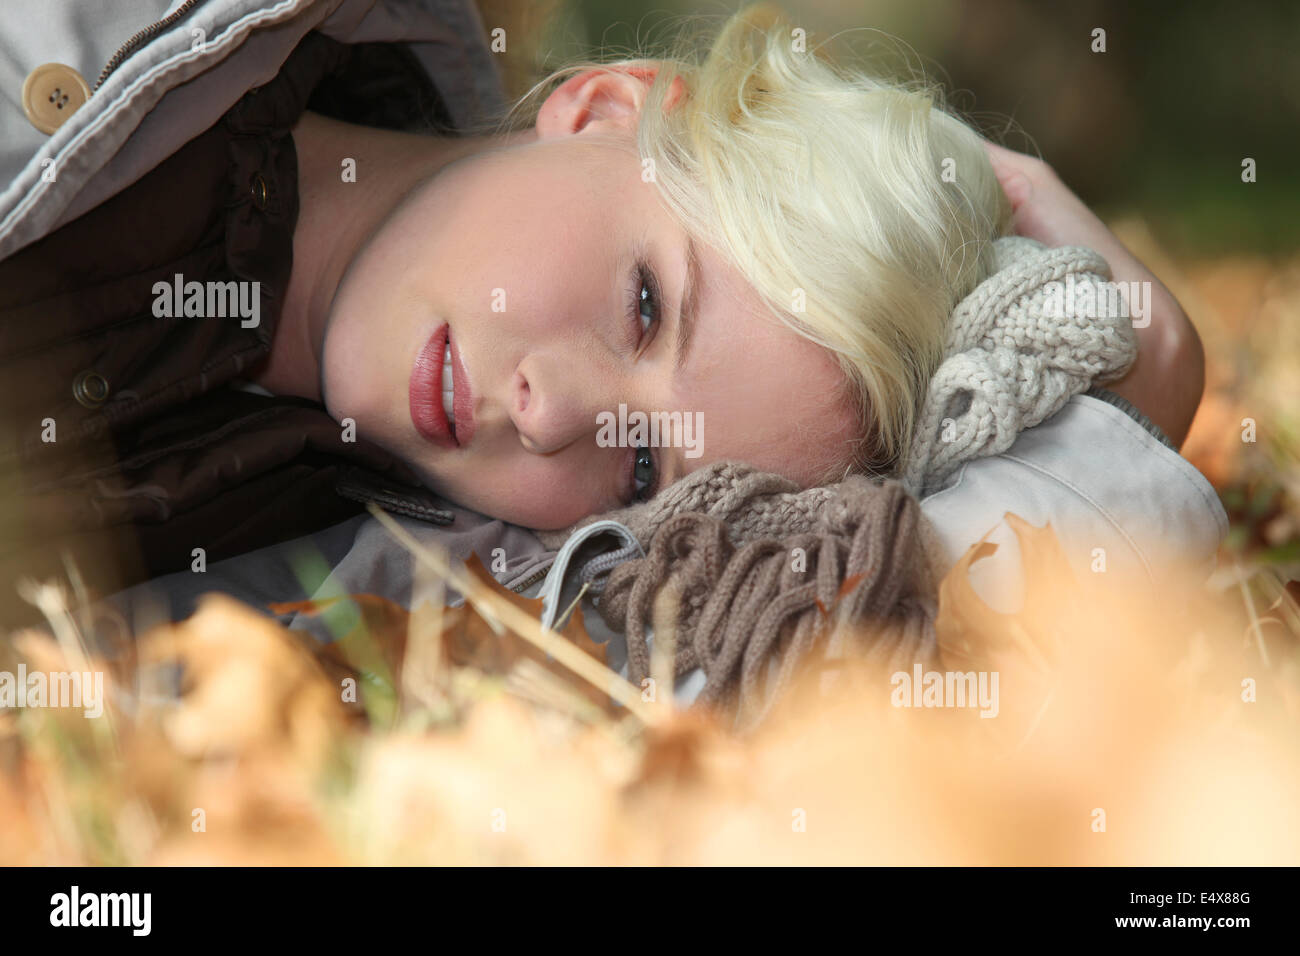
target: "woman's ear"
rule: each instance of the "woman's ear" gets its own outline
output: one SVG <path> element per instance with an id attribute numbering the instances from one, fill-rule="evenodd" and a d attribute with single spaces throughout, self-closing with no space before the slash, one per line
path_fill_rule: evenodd
<path id="1" fill-rule="evenodd" d="M 633 130 L 646 95 L 658 72 L 658 64 L 653 61 L 642 61 L 638 63 L 586 70 L 571 77 L 549 95 L 539 111 L 536 124 L 539 140 L 579 133 L 588 129 Z M 675 77 L 664 108 L 670 109 L 684 93 L 684 85 L 680 76 Z"/>

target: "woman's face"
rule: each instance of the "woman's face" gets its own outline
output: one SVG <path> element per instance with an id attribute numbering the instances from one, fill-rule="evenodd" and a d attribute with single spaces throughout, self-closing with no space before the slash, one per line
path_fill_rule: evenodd
<path id="1" fill-rule="evenodd" d="M 323 344 L 322 383 L 325 402 L 335 419 L 353 418 L 359 433 L 407 461 L 440 495 L 482 513 L 537 529 L 560 529 L 587 515 L 616 508 L 713 461 L 737 459 L 809 486 L 836 462 L 846 461 L 859 430 L 839 366 L 827 352 L 774 320 L 745 281 L 710 248 L 697 245 L 692 320 L 682 318 L 691 239 L 669 214 L 636 154 L 632 127 L 649 77 L 588 73 L 573 77 L 549 97 L 537 121 L 536 138 L 466 157 L 445 167 L 403 202 L 353 260 L 334 299 Z M 431 439 L 429 420 L 442 417 L 431 370 L 443 366 L 438 335 L 445 325 L 452 350 L 457 444 Z M 638 413 L 678 412 L 691 431 L 672 429 L 652 448 L 617 445 L 620 404 L 631 429 Z"/>

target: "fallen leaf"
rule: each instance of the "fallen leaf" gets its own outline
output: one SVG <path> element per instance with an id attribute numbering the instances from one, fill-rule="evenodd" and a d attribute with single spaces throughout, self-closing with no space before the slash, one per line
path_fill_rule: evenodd
<path id="1" fill-rule="evenodd" d="M 472 554 L 466 564 L 468 572 L 489 588 L 493 593 L 540 620 L 543 612 L 544 601 L 540 598 L 527 598 L 501 585 L 483 565 L 477 554 Z M 606 664 L 606 646 L 592 640 L 586 631 L 581 606 L 577 606 L 573 611 L 564 627 L 557 632 L 601 664 Z"/>
<path id="2" fill-rule="evenodd" d="M 359 700 L 353 706 L 362 708 L 371 721 L 383 726 L 391 726 L 397 714 L 397 688 L 409 627 L 409 612 L 391 600 L 377 595 L 362 593 L 352 595 L 294 602 L 275 603 L 268 606 L 274 614 L 301 613 L 316 616 L 329 612 L 344 602 L 350 602 L 360 613 L 356 624 L 345 634 L 331 642 L 322 643 L 312 638 L 312 648 L 336 684 L 348 676 L 357 682 Z"/>
<path id="3" fill-rule="evenodd" d="M 271 604 L 270 608 L 275 614 L 300 613 L 315 615 L 326 613 L 345 600 L 353 602 L 361 614 L 355 627 L 336 641 L 318 646 L 317 652 L 334 677 L 350 676 L 357 680 L 361 701 L 372 720 L 389 727 L 396 714 L 397 694 L 410 624 L 410 613 L 386 598 L 369 593 L 342 597 Z M 442 664 L 506 676 L 521 659 L 531 659 L 569 684 L 580 694 L 603 709 L 612 708 L 607 695 L 574 678 L 573 673 L 527 641 L 507 629 L 499 635 L 477 610 L 462 605 L 443 609 L 440 647 Z M 540 622 L 544 600 L 524 597 L 499 584 L 476 555 L 471 555 L 465 569 L 496 597 L 520 609 Z M 558 633 L 601 664 L 606 664 L 605 646 L 592 640 L 586 631 L 582 611 L 578 606 Z"/>

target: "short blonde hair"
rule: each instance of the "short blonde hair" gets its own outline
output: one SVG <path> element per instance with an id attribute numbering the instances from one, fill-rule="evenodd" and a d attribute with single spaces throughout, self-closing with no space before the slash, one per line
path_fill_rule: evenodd
<path id="1" fill-rule="evenodd" d="M 764 3 L 741 9 L 727 20 L 700 63 L 683 52 L 690 42 L 679 37 L 674 55 L 654 60 L 660 66 L 643 104 L 635 138 L 638 152 L 653 162 L 656 184 L 667 206 L 688 233 L 713 247 L 744 276 L 779 321 L 833 353 L 843 370 L 862 429 L 862 438 L 823 478 L 832 481 L 852 470 L 891 475 L 905 458 L 929 381 L 942 360 L 951 310 L 993 269 L 991 240 L 1009 229 L 1010 209 L 975 130 L 945 109 L 940 88 L 921 81 L 902 84 L 833 65 L 815 52 L 799 50 L 792 25 L 778 7 Z M 571 75 L 591 69 L 645 65 L 645 59 L 599 62 L 589 60 L 559 68 L 521 98 L 504 123 L 511 128 L 533 123 L 545 93 Z M 668 111 L 663 107 L 678 76 L 688 92 Z"/>

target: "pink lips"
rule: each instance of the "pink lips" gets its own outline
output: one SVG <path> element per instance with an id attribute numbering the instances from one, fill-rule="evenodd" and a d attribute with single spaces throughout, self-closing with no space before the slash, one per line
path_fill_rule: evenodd
<path id="1" fill-rule="evenodd" d="M 455 341 L 451 341 L 454 387 L 453 405 L 456 421 L 454 428 L 447 420 L 442 401 L 443 356 L 450 337 L 449 325 L 444 323 L 434 333 L 416 358 L 409 385 L 409 403 L 412 422 L 417 431 L 427 440 L 445 449 L 452 450 L 466 446 L 473 435 L 472 397 L 468 378 Z"/>

